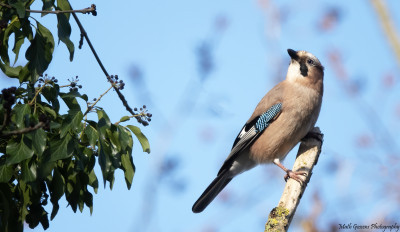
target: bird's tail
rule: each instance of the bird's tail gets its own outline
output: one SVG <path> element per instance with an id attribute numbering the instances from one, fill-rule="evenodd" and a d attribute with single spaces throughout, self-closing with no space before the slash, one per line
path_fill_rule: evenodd
<path id="1" fill-rule="evenodd" d="M 232 179 L 233 178 L 228 175 L 228 170 L 225 170 L 218 174 L 218 175 L 206 189 L 199 198 L 194 204 L 191 210 L 195 213 L 199 213 L 203 211 L 215 198 L 223 189 Z"/>

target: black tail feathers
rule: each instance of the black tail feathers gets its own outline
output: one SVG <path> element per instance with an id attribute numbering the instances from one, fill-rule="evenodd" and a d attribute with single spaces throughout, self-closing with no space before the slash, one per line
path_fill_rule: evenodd
<path id="1" fill-rule="evenodd" d="M 199 198 L 194 204 L 191 210 L 195 213 L 199 213 L 203 211 L 215 198 L 223 189 L 232 179 L 233 178 L 229 176 L 227 171 L 223 171 L 218 175 L 206 189 Z"/>

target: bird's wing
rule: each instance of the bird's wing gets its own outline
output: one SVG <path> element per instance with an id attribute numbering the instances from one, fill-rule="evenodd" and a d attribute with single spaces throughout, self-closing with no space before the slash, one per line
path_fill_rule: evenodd
<path id="1" fill-rule="evenodd" d="M 281 111 L 282 103 L 278 103 L 273 105 L 266 111 L 245 124 L 235 140 L 230 154 L 227 158 L 219 172 L 220 174 L 224 169 L 229 168 L 239 153 L 245 149 L 262 134 L 262 133 L 269 125 L 271 123 L 278 117 Z"/>

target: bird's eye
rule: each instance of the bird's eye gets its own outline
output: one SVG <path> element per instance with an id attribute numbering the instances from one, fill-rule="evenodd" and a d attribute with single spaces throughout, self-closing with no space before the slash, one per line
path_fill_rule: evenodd
<path id="1" fill-rule="evenodd" d="M 307 63 L 311 65 L 315 65 L 315 64 L 314 60 L 310 59 L 307 59 Z"/>

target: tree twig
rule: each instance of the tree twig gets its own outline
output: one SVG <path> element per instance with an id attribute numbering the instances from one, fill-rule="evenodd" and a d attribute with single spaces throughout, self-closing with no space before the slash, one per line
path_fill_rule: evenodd
<path id="1" fill-rule="evenodd" d="M 81 32 L 81 34 L 86 40 L 96 60 L 101 68 L 107 79 L 111 84 L 120 99 L 125 107 L 127 111 L 133 115 L 135 115 L 135 114 L 132 109 L 128 104 L 124 96 L 116 86 L 114 85 L 112 80 L 100 59 L 89 38 L 85 30 L 76 14 L 73 11 L 72 14 Z"/>
<path id="2" fill-rule="evenodd" d="M 26 12 L 37 13 L 57 14 L 66 13 L 83 13 L 81 14 L 91 13 L 95 15 L 96 15 L 96 7 L 93 3 L 90 7 L 78 10 L 56 10 L 52 11 L 44 10 L 37 10 L 25 9 Z M 0 3 L 0 6 L 6 7 L 10 9 L 13 8 L 13 7 L 4 3 Z"/>
<path id="3" fill-rule="evenodd" d="M 0 133 L 2 132 L 6 125 L 9 118 L 9 113 L 10 113 L 6 108 L 6 112 L 4 113 L 4 117 L 3 122 L 0 128 Z"/>
<path id="4" fill-rule="evenodd" d="M 39 122 L 39 123 L 32 127 L 30 127 L 18 130 L 5 132 L 1 134 L 0 133 L 0 137 L 5 137 L 13 135 L 23 134 L 28 133 L 32 131 L 36 130 L 45 126 L 47 124 L 43 122 Z"/>
<path id="5" fill-rule="evenodd" d="M 396 27 L 391 17 L 388 9 L 384 2 L 385 1 L 380 1 L 372 0 L 370 1 L 379 17 L 378 18 L 380 22 L 386 36 L 389 42 L 392 47 L 395 54 L 397 58 L 398 65 L 400 66 L 400 42 L 398 35 L 396 31 Z"/>
<path id="6" fill-rule="evenodd" d="M 107 89 L 104 93 L 100 95 L 98 99 L 96 99 L 96 101 L 90 105 L 89 104 L 88 108 L 83 115 L 84 116 L 86 116 L 93 108 L 101 99 L 107 92 L 109 92 L 113 86 L 111 86 L 111 87 Z"/>
<path id="7" fill-rule="evenodd" d="M 297 207 L 311 177 L 313 167 L 316 165 L 321 151 L 322 143 L 322 135 L 318 127 L 313 129 L 313 132 L 320 134 L 321 136 L 320 140 L 313 138 L 308 138 L 301 142 L 297 156 L 292 170 L 297 171 L 303 171 L 307 172 L 306 180 L 302 186 L 296 181 L 290 178 L 287 182 L 280 200 L 277 207 L 271 210 L 268 220 L 265 227 L 265 232 L 287 231 L 289 227 L 297 208 Z"/>

